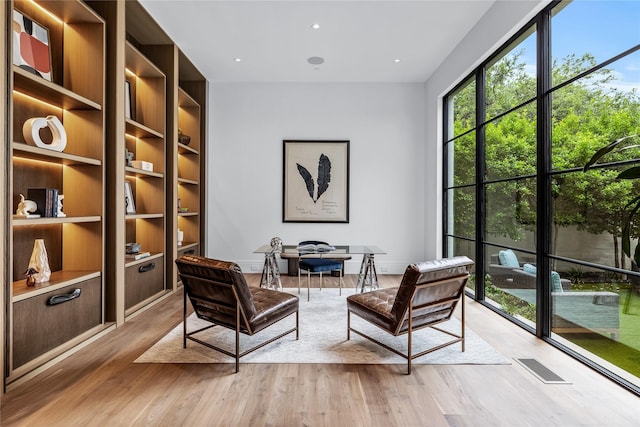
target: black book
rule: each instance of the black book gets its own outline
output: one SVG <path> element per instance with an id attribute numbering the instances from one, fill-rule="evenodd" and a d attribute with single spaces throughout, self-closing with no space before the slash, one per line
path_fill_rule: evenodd
<path id="1" fill-rule="evenodd" d="M 42 217 L 48 217 L 47 204 L 47 194 L 48 192 L 46 188 L 29 188 L 27 194 L 27 199 L 34 201 L 37 205 L 37 209 L 35 213 L 40 215 Z"/>

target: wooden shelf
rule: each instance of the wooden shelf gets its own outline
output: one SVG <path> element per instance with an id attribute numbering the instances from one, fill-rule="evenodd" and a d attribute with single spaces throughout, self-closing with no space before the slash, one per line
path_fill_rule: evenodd
<path id="1" fill-rule="evenodd" d="M 39 295 L 46 293 L 94 278 L 102 276 L 99 271 L 66 271 L 65 270 L 52 272 L 49 282 L 39 283 L 32 287 L 26 286 L 26 279 L 12 282 L 13 295 L 12 302 L 16 302 Z"/>
<path id="2" fill-rule="evenodd" d="M 124 217 L 128 220 L 133 219 L 154 219 L 163 218 L 165 214 L 161 213 L 147 213 L 145 214 L 128 214 Z"/>
<path id="3" fill-rule="evenodd" d="M 147 257 L 137 260 L 126 260 L 125 258 L 125 267 L 130 267 L 134 265 L 141 264 L 142 264 L 149 261 L 157 259 L 162 257 L 164 255 L 161 253 L 151 253 L 151 255 Z"/>
<path id="4" fill-rule="evenodd" d="M 92 23 L 100 22 L 101 18 L 92 10 L 82 6 L 81 2 L 75 1 L 60 2 L 59 0 L 38 0 L 37 3 L 49 12 L 57 17 L 67 24 Z"/>
<path id="5" fill-rule="evenodd" d="M 193 180 L 184 178 L 178 178 L 177 182 L 179 183 L 177 184 L 193 185 L 197 185 L 199 184 L 198 181 Z"/>
<path id="6" fill-rule="evenodd" d="M 165 76 L 163 72 L 159 68 L 146 58 L 146 56 L 130 43 L 126 41 L 125 56 L 126 68 L 135 75 L 140 78 L 164 78 Z"/>
<path id="7" fill-rule="evenodd" d="M 41 225 L 64 224 L 70 224 L 87 223 L 100 222 L 102 218 L 99 216 L 90 216 L 72 217 L 69 216 L 65 217 L 52 217 L 30 218 L 13 218 L 12 223 L 13 226 L 22 226 Z"/>
<path id="8" fill-rule="evenodd" d="M 161 173 L 149 171 L 144 170 L 131 167 L 125 167 L 125 170 L 126 174 L 131 174 L 136 176 L 147 177 L 163 178 L 165 176 Z"/>
<path id="9" fill-rule="evenodd" d="M 139 138 L 154 138 L 163 139 L 164 137 L 162 133 L 148 127 L 143 124 L 131 119 L 127 118 L 125 119 L 126 129 L 126 133 Z"/>
<path id="10" fill-rule="evenodd" d="M 89 165 L 100 166 L 102 165 L 102 161 L 98 159 L 90 158 L 62 152 L 58 152 L 33 146 L 18 142 L 13 142 L 12 146 L 14 153 L 14 157 L 28 159 L 45 161 L 51 163 L 55 163 L 67 165 Z"/>
<path id="11" fill-rule="evenodd" d="M 100 104 L 82 96 L 52 82 L 51 82 L 13 65 L 14 85 L 14 91 L 51 104 L 58 105 L 65 109 L 74 110 L 94 110 L 101 111 L 102 108 Z"/>
<path id="12" fill-rule="evenodd" d="M 180 143 L 177 144 L 178 148 L 178 153 L 182 155 L 187 155 L 191 154 L 198 155 L 199 151 L 184 144 Z"/>
<path id="13" fill-rule="evenodd" d="M 178 108 L 201 108 L 197 101 L 184 90 L 180 87 L 178 87 Z"/>
<path id="14" fill-rule="evenodd" d="M 182 242 L 184 243 L 180 246 L 177 246 L 178 251 L 180 252 L 188 250 L 194 248 L 198 246 L 198 242 Z"/>
<path id="15" fill-rule="evenodd" d="M 190 211 L 191 212 L 179 212 L 178 215 L 180 217 L 187 217 L 198 216 L 199 214 L 198 212 L 194 212 Z"/>

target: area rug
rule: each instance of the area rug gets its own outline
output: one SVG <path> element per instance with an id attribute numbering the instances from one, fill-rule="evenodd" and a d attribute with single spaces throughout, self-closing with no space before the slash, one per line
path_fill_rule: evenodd
<path id="1" fill-rule="evenodd" d="M 285 363 L 298 364 L 302 363 L 361 364 L 393 364 L 406 363 L 405 359 L 353 333 L 350 340 L 346 340 L 347 317 L 346 296 L 353 293 L 353 289 L 343 290 L 341 297 L 336 288 L 311 289 L 311 300 L 307 301 L 306 288 L 300 296 L 300 338 L 296 341 L 294 332 L 240 359 L 242 363 Z M 234 363 L 234 359 L 192 341 L 187 341 L 187 349 L 183 348 L 182 332 L 184 328 L 181 323 L 139 357 L 135 363 Z M 465 352 L 461 352 L 461 344 L 457 343 L 415 359 L 413 364 L 511 364 L 508 360 L 470 330 L 465 327 Z M 407 347 L 407 336 L 393 337 L 356 316 L 351 316 L 352 327 L 404 352 Z M 240 335 L 241 351 L 295 326 L 295 315 L 290 317 L 252 336 Z M 414 354 L 452 339 L 449 335 L 427 328 L 413 334 Z M 233 352 L 235 332 L 225 328 L 216 327 L 195 335 L 201 339 Z M 188 331 L 192 331 L 209 324 L 192 315 L 187 319 Z M 460 322 L 455 318 L 441 324 L 441 328 L 456 333 L 460 333 Z M 284 290 L 297 295 L 297 288 Z"/>

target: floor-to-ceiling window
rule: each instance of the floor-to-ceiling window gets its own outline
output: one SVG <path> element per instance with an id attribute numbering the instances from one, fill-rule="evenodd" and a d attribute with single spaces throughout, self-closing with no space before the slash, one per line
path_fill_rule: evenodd
<path id="1" fill-rule="evenodd" d="M 640 82 L 640 2 L 590 1 L 562 1 L 549 6 L 445 97 L 445 181 L 445 255 L 468 255 L 476 261 L 475 274 L 470 290 L 477 298 L 543 338 L 573 354 L 637 392 L 640 374 L 640 272 L 633 258 L 640 260 L 640 249 L 636 250 L 640 229 L 640 211 L 634 212 L 640 192 L 640 136 Z M 606 154 L 599 150 L 620 138 L 624 138 Z"/>

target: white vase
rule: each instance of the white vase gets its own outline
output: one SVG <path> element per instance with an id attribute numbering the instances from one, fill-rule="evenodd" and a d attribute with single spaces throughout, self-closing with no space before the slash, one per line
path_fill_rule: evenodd
<path id="1" fill-rule="evenodd" d="M 34 243 L 34 248 L 29 263 L 29 268 L 35 269 L 38 273 L 34 274 L 35 283 L 49 282 L 51 274 L 46 248 L 43 239 L 36 239 Z"/>

